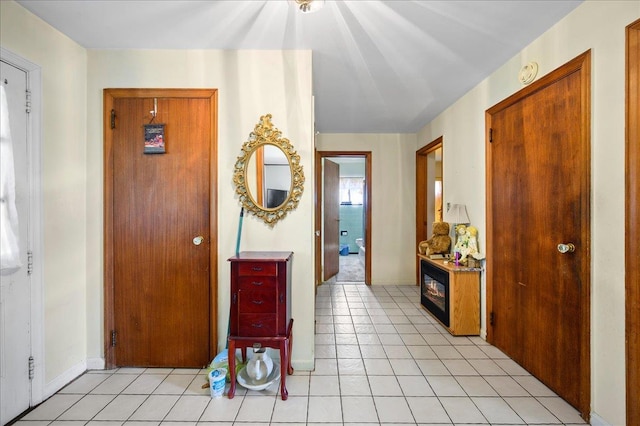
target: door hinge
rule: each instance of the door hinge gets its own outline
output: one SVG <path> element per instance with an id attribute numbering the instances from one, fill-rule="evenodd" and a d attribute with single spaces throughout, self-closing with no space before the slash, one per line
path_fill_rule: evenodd
<path id="1" fill-rule="evenodd" d="M 489 318 L 489 323 L 492 327 L 494 324 L 494 312 L 491 312 Z"/>
<path id="2" fill-rule="evenodd" d="M 33 255 L 32 251 L 29 250 L 27 253 L 27 274 L 30 275 L 33 273 Z"/>
<path id="3" fill-rule="evenodd" d="M 30 356 L 28 360 L 28 376 L 29 380 L 33 380 L 34 376 L 35 366 L 35 364 L 33 356 Z"/>
<path id="4" fill-rule="evenodd" d="M 110 119 L 110 127 L 111 129 L 115 129 L 116 125 L 115 126 L 116 114 L 114 109 L 111 110 Z"/>
<path id="5" fill-rule="evenodd" d="M 493 130 L 491 127 L 489 130 L 489 142 L 492 143 L 493 141 Z"/>
<path id="6" fill-rule="evenodd" d="M 116 340 L 117 332 L 114 330 L 112 330 L 111 335 L 111 346 L 114 347 L 115 347 L 117 342 Z"/>
<path id="7" fill-rule="evenodd" d="M 26 112 L 28 115 L 31 111 L 31 92 L 30 90 L 26 90 L 26 105 L 25 103 Z"/>

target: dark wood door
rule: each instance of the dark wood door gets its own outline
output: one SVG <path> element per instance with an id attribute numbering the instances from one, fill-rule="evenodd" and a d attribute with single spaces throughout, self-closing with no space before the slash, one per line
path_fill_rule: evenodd
<path id="1" fill-rule="evenodd" d="M 589 415 L 589 369 L 590 215 L 589 70 L 590 55 L 587 53 L 488 111 L 489 141 L 487 145 L 488 189 L 488 244 L 487 266 L 489 289 L 491 293 L 489 340 L 574 406 L 585 416 Z M 576 251 L 561 253 L 558 244 L 574 245 Z"/>
<path id="2" fill-rule="evenodd" d="M 216 311 L 212 305 L 211 265 L 210 240 L 215 237 L 210 229 L 211 211 L 211 181 L 212 117 L 214 105 L 211 98 L 158 98 L 156 123 L 165 123 L 166 154 L 144 154 L 144 125 L 151 121 L 150 111 L 154 109 L 154 98 L 122 97 L 112 100 L 116 118 L 112 136 L 113 172 L 112 194 L 113 300 L 114 329 L 115 333 L 114 364 L 118 366 L 149 366 L 200 367 L 210 361 L 215 344 L 212 315 Z"/>
<path id="3" fill-rule="evenodd" d="M 336 275 L 339 271 L 339 226 L 340 222 L 339 215 L 339 206 L 340 202 L 339 189 L 339 164 L 331 161 L 325 158 L 323 163 L 324 179 L 324 196 L 323 200 L 324 216 L 324 270 L 323 277 L 325 281 Z"/>

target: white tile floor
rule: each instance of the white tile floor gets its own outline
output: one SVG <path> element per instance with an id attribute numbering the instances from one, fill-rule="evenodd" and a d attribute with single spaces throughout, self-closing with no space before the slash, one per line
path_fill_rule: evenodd
<path id="1" fill-rule="evenodd" d="M 206 382 L 204 373 L 196 369 L 139 369 L 123 368 L 112 371 L 91 371 L 83 375 L 19 420 L 15 426 L 120 426 L 192 426 L 213 423 L 217 425 L 350 425 L 460 425 L 585 424 L 575 410 L 501 352 L 478 337 L 452 337 L 419 307 L 418 288 L 413 286 L 384 286 L 368 287 L 361 284 L 325 284 L 318 290 L 316 310 L 316 367 L 314 372 L 297 371 L 287 378 L 288 401 L 279 399 L 277 383 L 262 392 L 246 391 L 239 386 L 235 399 L 221 398 L 212 399 L 201 385 Z"/>

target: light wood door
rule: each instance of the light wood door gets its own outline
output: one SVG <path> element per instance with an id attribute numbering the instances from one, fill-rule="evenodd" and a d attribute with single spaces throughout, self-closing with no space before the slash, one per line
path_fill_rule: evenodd
<path id="1" fill-rule="evenodd" d="M 324 158 L 323 166 L 324 178 L 323 182 L 324 186 L 323 206 L 324 212 L 324 242 L 323 246 L 324 254 L 324 260 L 323 279 L 325 281 L 336 275 L 339 271 L 339 223 L 340 225 L 339 212 L 340 199 L 339 190 L 339 164 Z"/>
<path id="2" fill-rule="evenodd" d="M 119 366 L 201 367 L 211 360 L 216 345 L 214 319 L 215 310 L 212 280 L 211 241 L 217 238 L 210 226 L 212 218 L 211 170 L 214 98 L 210 95 L 202 97 L 158 97 L 156 123 L 165 123 L 166 154 L 144 154 L 144 125 L 151 121 L 150 111 L 154 109 L 154 97 L 118 97 L 113 100 L 115 128 L 105 130 L 112 135 L 112 217 L 110 242 L 113 250 L 113 340 L 113 364 Z"/>
<path id="3" fill-rule="evenodd" d="M 487 279 L 490 296 L 488 339 L 579 410 L 586 419 L 589 414 L 589 395 L 590 231 L 590 209 L 589 74 L 590 54 L 588 52 L 487 111 L 489 139 L 487 144 L 488 234 Z M 576 247 L 574 252 L 561 253 L 557 245 L 571 243 Z"/>

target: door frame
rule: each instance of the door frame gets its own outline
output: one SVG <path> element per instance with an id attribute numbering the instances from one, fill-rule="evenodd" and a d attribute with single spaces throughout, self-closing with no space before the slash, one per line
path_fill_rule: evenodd
<path id="1" fill-rule="evenodd" d="M 371 151 L 316 151 L 315 152 L 315 228 L 316 232 L 315 243 L 315 285 L 316 289 L 321 284 L 322 270 L 322 222 L 323 218 L 322 211 L 322 180 L 323 173 L 322 160 L 325 158 L 337 157 L 348 158 L 363 158 L 365 161 L 365 180 L 366 184 L 364 201 L 365 219 L 365 285 L 371 285 L 371 237 L 372 233 L 371 228 L 371 203 L 372 155 Z"/>
<path id="2" fill-rule="evenodd" d="M 438 149 L 443 149 L 442 156 L 443 158 L 442 163 L 444 164 L 443 136 L 441 136 L 416 151 L 416 240 L 415 245 L 417 253 L 419 243 L 429 238 L 431 231 L 427 222 L 428 214 L 428 210 L 426 204 L 426 198 L 428 181 L 427 177 L 428 167 L 428 155 L 432 152 Z M 420 286 L 420 260 L 416 255 L 416 286 Z M 442 195 L 444 201 L 444 186 L 443 184 Z"/>
<path id="3" fill-rule="evenodd" d="M 493 344 L 493 327 L 491 323 L 491 315 L 493 310 L 494 272 L 494 264 L 495 260 L 491 255 L 494 251 L 492 238 L 494 226 L 500 226 L 492 222 L 493 212 L 492 200 L 493 196 L 491 183 L 493 179 L 491 172 L 492 152 L 489 148 L 491 140 L 492 115 L 571 74 L 577 72 L 582 72 L 581 85 L 581 100 L 582 110 L 579 124 L 582 143 L 588 145 L 584 151 L 587 158 L 581 159 L 585 164 L 590 165 L 591 124 L 591 50 L 587 51 L 488 109 L 485 113 L 486 179 L 486 201 L 487 259 L 485 267 L 486 273 L 486 341 Z M 580 379 L 580 393 L 578 409 L 585 420 L 589 421 L 591 398 L 591 377 L 590 336 L 591 294 L 590 249 L 591 234 L 590 225 L 590 201 L 591 181 L 590 172 L 584 176 L 580 176 L 582 191 L 586 193 L 583 198 L 581 208 L 587 215 L 582 218 L 584 224 L 580 241 L 584 242 L 585 248 L 584 253 L 588 257 L 583 266 L 586 270 L 581 271 L 588 281 L 583 286 L 580 303 L 583 308 L 582 313 L 580 333 L 582 345 L 580 351 L 582 362 L 579 373 Z"/>
<path id="4" fill-rule="evenodd" d="M 33 268 L 30 276 L 31 294 L 31 352 L 34 359 L 34 377 L 32 381 L 30 406 L 36 406 L 59 389 L 45 389 L 44 312 L 44 282 L 43 278 L 44 260 L 43 202 L 42 185 L 42 72 L 40 66 L 0 46 L 0 59 L 5 62 L 26 72 L 31 104 L 30 111 L 27 115 L 27 136 L 30 186 L 29 190 L 30 208 L 30 216 L 28 221 Z"/>
<path id="5" fill-rule="evenodd" d="M 104 222 L 103 226 L 104 240 L 104 337 L 104 349 L 105 365 L 107 369 L 115 367 L 115 351 L 111 345 L 111 331 L 115 327 L 114 274 L 114 243 L 113 239 L 114 217 L 114 206 L 113 185 L 114 171 L 113 132 L 107 131 L 111 126 L 111 112 L 116 98 L 207 98 L 211 100 L 210 169 L 210 213 L 209 217 L 210 235 L 210 268 L 209 272 L 210 292 L 210 304 L 209 317 L 211 338 L 209 352 L 215 355 L 217 351 L 217 278 L 218 271 L 217 256 L 218 249 L 217 202 L 217 122 L 218 113 L 217 89 L 103 89 L 103 136 L 104 156 L 103 160 L 104 180 Z M 117 115 L 115 119 L 117 124 Z"/>
<path id="6" fill-rule="evenodd" d="M 640 244 L 635 237 L 640 231 L 640 215 L 638 211 L 640 207 L 640 134 L 640 86 L 639 82 L 640 76 L 640 19 L 626 27 L 626 54 L 625 75 L 626 79 L 625 88 L 626 93 L 625 110 L 626 115 L 625 154 L 625 291 L 626 317 L 625 323 L 626 343 L 626 423 L 630 425 L 640 423 L 640 372 L 640 336 L 640 269 L 636 261 L 640 255 Z"/>

